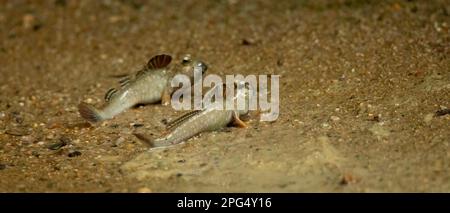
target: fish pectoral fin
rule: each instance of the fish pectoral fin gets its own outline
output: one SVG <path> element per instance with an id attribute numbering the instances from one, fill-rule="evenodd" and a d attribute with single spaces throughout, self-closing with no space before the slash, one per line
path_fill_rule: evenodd
<path id="1" fill-rule="evenodd" d="M 159 55 L 157 55 L 153 57 L 148 61 L 147 65 L 147 69 L 152 70 L 159 69 L 167 67 L 170 63 L 172 59 L 173 58 L 169 55 L 163 54 Z"/>
<path id="2" fill-rule="evenodd" d="M 233 112 L 233 124 L 238 127 L 241 128 L 247 128 L 250 126 L 247 124 L 239 118 L 239 116 L 237 112 Z"/>

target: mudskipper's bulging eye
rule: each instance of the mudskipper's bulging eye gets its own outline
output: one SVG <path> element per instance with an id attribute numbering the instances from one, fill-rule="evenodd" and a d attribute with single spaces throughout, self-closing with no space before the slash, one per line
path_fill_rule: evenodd
<path id="1" fill-rule="evenodd" d="M 208 68 L 206 64 L 201 62 L 200 62 L 196 65 L 201 68 L 202 72 L 203 75 L 207 70 Z"/>
<path id="2" fill-rule="evenodd" d="M 187 55 L 183 57 L 182 64 L 185 65 L 189 64 L 191 62 L 191 58 L 190 55 Z"/>

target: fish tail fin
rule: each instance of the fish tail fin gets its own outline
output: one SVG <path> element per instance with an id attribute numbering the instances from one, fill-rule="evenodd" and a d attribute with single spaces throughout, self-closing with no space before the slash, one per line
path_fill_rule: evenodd
<path id="1" fill-rule="evenodd" d="M 93 123 L 103 120 L 102 116 L 100 114 L 99 110 L 97 109 L 93 106 L 89 104 L 83 102 L 78 105 L 79 112 L 81 116 L 82 117 L 90 122 L 94 122 Z"/>

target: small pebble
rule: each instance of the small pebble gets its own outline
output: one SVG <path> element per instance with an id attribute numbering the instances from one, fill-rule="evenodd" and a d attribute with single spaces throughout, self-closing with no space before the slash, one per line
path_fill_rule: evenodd
<path id="1" fill-rule="evenodd" d="M 122 58 L 118 58 L 116 61 L 116 62 L 121 64 L 125 62 L 124 61 Z"/>
<path id="2" fill-rule="evenodd" d="M 85 102 L 89 104 L 93 103 L 93 99 L 89 98 L 88 99 L 87 98 Z"/>
<path id="3" fill-rule="evenodd" d="M 38 151 L 32 151 L 32 153 L 31 154 L 35 157 L 39 157 L 40 155 Z"/>
<path id="4" fill-rule="evenodd" d="M 82 153 L 78 151 L 70 151 L 68 155 L 68 157 L 76 157 L 81 155 Z"/>
<path id="5" fill-rule="evenodd" d="M 21 138 L 22 142 L 26 143 L 27 144 L 33 143 L 36 139 L 36 138 L 30 135 L 26 136 L 22 136 Z"/>
<path id="6" fill-rule="evenodd" d="M 279 67 L 283 66 L 284 63 L 282 59 L 278 59 L 276 63 L 278 67 L 279 65 Z"/>
<path id="7" fill-rule="evenodd" d="M 356 178 L 351 174 L 344 174 L 340 182 L 341 185 L 346 185 L 350 184 L 355 183 L 357 182 L 357 178 Z"/>
<path id="8" fill-rule="evenodd" d="M 47 139 L 51 139 L 50 140 L 55 138 L 55 135 L 51 134 L 50 134 L 46 136 Z"/>
<path id="9" fill-rule="evenodd" d="M 116 146 L 118 146 L 125 142 L 125 138 L 123 137 L 119 137 L 113 144 Z"/>
<path id="10" fill-rule="evenodd" d="M 19 128 L 14 128 L 6 130 L 5 133 L 10 135 L 17 136 L 22 136 L 29 135 L 30 133 L 27 129 L 18 127 Z"/>
<path id="11" fill-rule="evenodd" d="M 32 28 L 36 21 L 36 20 L 35 16 L 30 14 L 27 14 L 22 17 L 22 24 L 25 29 L 29 29 Z"/>
<path id="12" fill-rule="evenodd" d="M 247 46 L 254 45 L 255 43 L 256 42 L 251 39 L 243 39 L 241 42 L 242 45 Z"/>
<path id="13" fill-rule="evenodd" d="M 143 127 L 145 125 L 138 123 L 132 123 L 129 125 L 135 128 Z"/>
<path id="14" fill-rule="evenodd" d="M 435 115 L 436 114 L 428 113 L 430 114 L 426 114 L 424 118 L 424 122 L 426 123 L 430 123 Z"/>
<path id="15" fill-rule="evenodd" d="M 340 118 L 336 116 L 332 116 L 329 118 L 333 121 L 339 121 L 340 119 Z"/>
<path id="16" fill-rule="evenodd" d="M 116 23 L 123 19 L 122 17 L 118 16 L 110 16 L 112 17 L 108 17 L 110 18 L 108 19 L 110 23 Z"/>
<path id="17" fill-rule="evenodd" d="M 377 115 L 369 114 L 369 120 L 371 121 L 380 122 L 380 115 Z"/>
<path id="18" fill-rule="evenodd" d="M 322 127 L 327 128 L 331 127 L 330 126 L 328 123 L 324 123 L 323 122 Z"/>
<path id="19" fill-rule="evenodd" d="M 66 144 L 66 145 L 71 143 L 71 139 L 65 136 L 62 136 L 59 140 L 65 144 Z"/>

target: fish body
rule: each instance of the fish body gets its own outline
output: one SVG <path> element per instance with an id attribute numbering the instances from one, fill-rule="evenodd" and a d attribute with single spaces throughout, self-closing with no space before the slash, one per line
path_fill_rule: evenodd
<path id="1" fill-rule="evenodd" d="M 228 124 L 233 120 L 233 111 L 223 110 L 208 109 L 203 111 L 200 111 L 195 115 L 185 122 L 181 124 L 171 132 L 165 136 L 161 138 L 154 140 L 152 145 L 155 147 L 167 146 L 177 144 L 190 138 L 202 132 L 218 130 L 224 127 Z"/>
<path id="2" fill-rule="evenodd" d="M 93 106 L 86 103 L 81 103 L 78 108 L 81 116 L 91 122 L 96 122 L 112 118 L 118 114 L 138 104 L 151 104 L 161 101 L 164 91 L 169 89 L 170 85 L 170 81 L 175 74 L 182 73 L 193 77 L 193 72 L 196 67 L 199 67 L 204 73 L 207 68 L 203 62 L 191 60 L 189 56 L 184 57 L 181 66 L 169 67 L 168 66 L 171 60 L 171 57 L 167 55 L 159 55 L 154 57 L 150 60 L 145 68 L 134 74 L 127 76 L 119 81 L 120 85 L 120 88 L 111 88 L 105 95 L 105 99 L 106 103 L 103 108 L 98 109 Z"/>
<path id="3" fill-rule="evenodd" d="M 219 130 L 234 121 L 242 127 L 247 126 L 239 118 L 240 115 L 248 114 L 248 108 L 241 110 L 232 110 L 218 109 L 206 106 L 204 109 L 190 112 L 169 123 L 167 128 L 171 131 L 163 137 L 153 140 L 143 134 L 135 133 L 136 137 L 154 147 L 162 147 L 174 145 L 182 142 L 202 132 Z M 248 103 L 248 91 L 243 92 L 238 92 L 235 97 L 244 95 L 247 103 Z"/>

